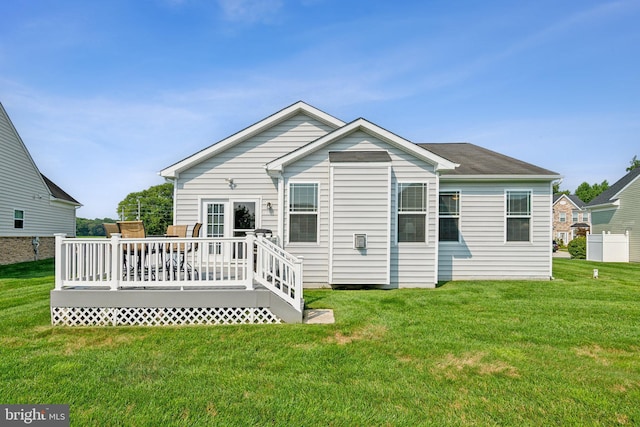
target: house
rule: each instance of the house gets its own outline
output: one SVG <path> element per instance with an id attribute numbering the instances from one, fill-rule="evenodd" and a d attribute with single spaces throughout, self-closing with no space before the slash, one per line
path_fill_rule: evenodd
<path id="1" fill-rule="evenodd" d="M 635 168 L 628 173 L 589 203 L 587 207 L 591 213 L 592 233 L 597 234 L 603 233 L 628 234 L 629 255 L 627 260 L 640 263 L 640 228 L 638 212 L 640 208 L 640 168 Z"/>
<path id="2" fill-rule="evenodd" d="M 0 157 L 0 265 L 33 260 L 37 258 L 50 258 L 54 256 L 54 233 L 63 233 L 74 237 L 76 224 L 76 210 L 81 204 L 40 172 L 1 103 L 0 106 L 0 145 L 2 153 Z"/>
<path id="3" fill-rule="evenodd" d="M 463 279 L 549 279 L 552 274 L 551 246 L 552 234 L 552 181 L 561 177 L 556 173 L 469 143 L 417 144 L 362 118 L 346 122 L 303 102 L 298 102 L 162 170 L 161 176 L 174 181 L 174 223 L 202 222 L 206 237 L 232 238 L 254 229 L 269 229 L 273 240 L 287 252 L 304 259 L 304 287 L 368 285 L 386 288 L 409 287 L 435 287 L 438 282 Z"/>
<path id="4" fill-rule="evenodd" d="M 589 215 L 586 205 L 577 195 L 558 194 L 553 195 L 553 238 L 562 244 L 566 245 L 575 238 L 580 230 L 584 230 L 587 234 L 591 227 Z"/>

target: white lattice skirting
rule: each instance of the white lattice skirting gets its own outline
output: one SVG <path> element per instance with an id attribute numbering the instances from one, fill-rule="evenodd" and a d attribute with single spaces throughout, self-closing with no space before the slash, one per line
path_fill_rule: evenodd
<path id="1" fill-rule="evenodd" d="M 132 308 L 110 307 L 51 307 L 51 317 L 53 325 L 77 326 L 118 326 L 122 325 L 137 326 L 199 325 L 244 324 L 273 324 L 282 322 L 269 308 L 262 307 L 234 308 L 224 307 L 152 307 Z"/>

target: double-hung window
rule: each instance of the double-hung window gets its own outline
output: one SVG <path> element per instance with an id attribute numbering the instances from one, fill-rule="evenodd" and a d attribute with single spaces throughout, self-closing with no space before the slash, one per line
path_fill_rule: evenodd
<path id="1" fill-rule="evenodd" d="M 577 223 L 579 220 L 579 216 L 578 211 L 573 211 L 572 214 L 572 221 L 573 223 Z"/>
<path id="2" fill-rule="evenodd" d="M 566 222 L 566 213 L 562 212 L 560 213 L 559 214 L 559 222 L 563 222 L 562 223 Z"/>
<path id="3" fill-rule="evenodd" d="M 318 183 L 291 183 L 289 189 L 289 242 L 318 242 Z"/>
<path id="4" fill-rule="evenodd" d="M 426 183 L 398 183 L 398 242 L 426 242 L 426 224 L 427 202 L 427 194 Z"/>
<path id="5" fill-rule="evenodd" d="M 22 210 L 14 210 L 14 228 L 19 229 L 23 229 L 24 227 L 24 211 Z"/>
<path id="6" fill-rule="evenodd" d="M 439 193 L 439 241 L 450 242 L 458 242 L 459 240 L 460 199 L 460 193 L 457 191 L 448 191 Z"/>
<path id="7" fill-rule="evenodd" d="M 531 191 L 506 191 L 506 242 L 526 242 L 530 241 L 531 220 Z"/>

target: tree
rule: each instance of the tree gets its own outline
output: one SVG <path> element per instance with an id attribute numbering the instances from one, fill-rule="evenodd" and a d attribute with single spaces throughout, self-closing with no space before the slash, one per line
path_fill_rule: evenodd
<path id="1" fill-rule="evenodd" d="M 105 223 L 115 222 L 116 220 L 109 218 L 103 218 L 89 219 L 77 217 L 76 220 L 76 235 L 81 237 L 92 236 L 105 236 L 106 234 L 103 225 Z"/>
<path id="2" fill-rule="evenodd" d="M 578 187 L 575 191 L 575 195 L 579 197 L 583 202 L 588 203 L 600 194 L 610 187 L 606 179 L 600 184 L 595 183 L 592 185 L 590 185 L 586 182 L 584 182 L 578 186 Z"/>
<path id="3" fill-rule="evenodd" d="M 631 161 L 630 162 L 630 166 L 626 168 L 626 171 L 629 172 L 635 169 L 636 168 L 640 167 L 640 161 L 638 158 L 637 160 L 637 155 L 634 155 Z"/>
<path id="4" fill-rule="evenodd" d="M 146 190 L 141 191 L 128 194 L 118 205 L 118 213 L 122 220 L 141 220 L 144 222 L 146 233 L 152 235 L 161 235 L 165 233 L 167 226 L 173 224 L 173 183 L 168 182 L 163 184 L 150 187 Z"/>
<path id="5" fill-rule="evenodd" d="M 553 183 L 553 194 L 565 194 L 569 195 L 571 191 L 567 190 L 560 190 L 561 180 L 559 180 L 554 182 Z"/>

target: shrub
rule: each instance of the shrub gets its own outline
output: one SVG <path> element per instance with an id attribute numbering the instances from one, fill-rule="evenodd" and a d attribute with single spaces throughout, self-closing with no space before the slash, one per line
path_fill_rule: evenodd
<path id="1" fill-rule="evenodd" d="M 568 250 L 572 258 L 579 259 L 586 259 L 586 237 L 581 236 L 573 239 L 568 245 Z"/>

